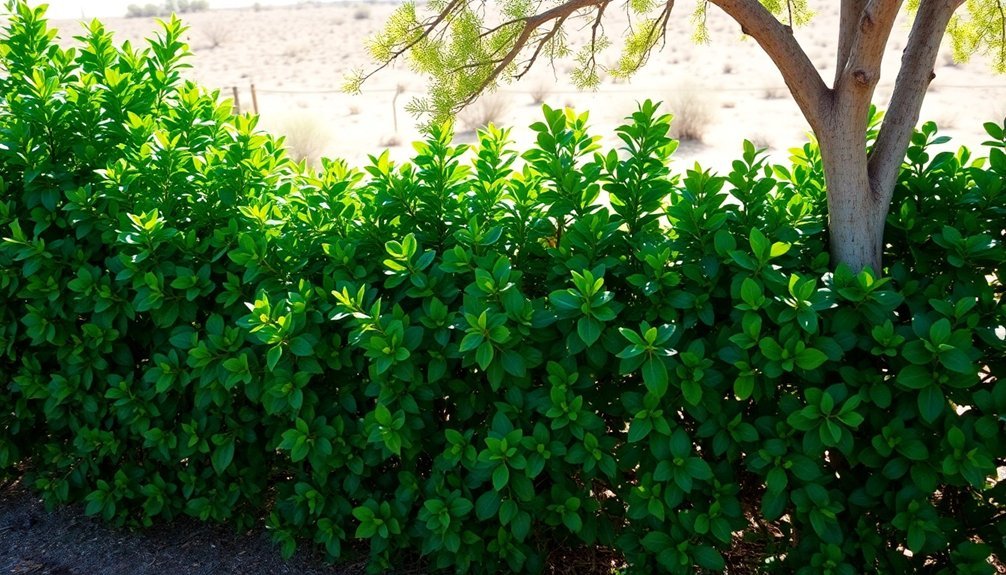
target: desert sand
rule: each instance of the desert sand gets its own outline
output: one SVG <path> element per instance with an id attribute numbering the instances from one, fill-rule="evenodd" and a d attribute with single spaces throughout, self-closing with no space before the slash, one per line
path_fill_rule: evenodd
<path id="1" fill-rule="evenodd" d="M 211 11 L 185 15 L 188 42 L 193 54 L 187 77 L 230 98 L 236 87 L 241 111 L 253 109 L 251 87 L 254 83 L 262 128 L 286 135 L 293 153 L 313 159 L 323 156 L 344 158 L 357 167 L 367 163 L 367 156 L 389 147 L 394 160 L 407 159 L 412 152 L 411 142 L 421 137 L 416 121 L 404 110 L 409 98 L 422 95 L 426 83 L 403 62 L 378 74 L 365 84 L 361 95 L 341 93 L 344 76 L 353 69 L 374 67 L 365 49 L 366 38 L 380 29 L 396 4 L 339 2 Z M 809 128 L 768 57 L 727 17 L 711 7 L 708 22 L 712 41 L 701 46 L 692 41 L 691 11 L 695 2 L 679 2 L 664 46 L 632 81 L 617 83 L 607 78 L 596 91 L 578 92 L 567 77 L 572 62 L 557 61 L 553 69 L 544 60 L 521 82 L 502 86 L 459 118 L 457 140 L 471 142 L 474 125 L 486 119 L 513 128 L 512 137 L 522 147 L 533 140 L 528 125 L 540 118 L 540 100 L 554 107 L 565 106 L 590 111 L 592 130 L 607 148 L 619 145 L 613 130 L 638 102 L 648 98 L 665 102 L 665 109 L 679 117 L 679 123 L 697 126 L 698 138 L 683 142 L 675 156 L 676 169 L 690 168 L 695 162 L 723 172 L 739 154 L 745 137 L 770 150 L 775 160 L 784 161 L 790 148 L 804 143 Z M 1006 113 L 1006 77 L 993 75 L 981 57 L 964 64 L 954 62 L 945 46 L 921 118 L 938 122 L 943 134 L 953 137 L 953 144 L 978 148 L 984 138 L 983 121 L 1001 121 Z M 834 77 L 838 3 L 819 2 L 819 12 L 810 24 L 796 29 L 796 35 L 828 83 Z M 908 33 L 909 19 L 903 15 L 889 44 L 876 102 L 882 109 L 890 95 Z M 142 41 L 158 28 L 154 19 L 104 18 L 118 40 Z M 72 44 L 81 27 L 76 21 L 55 21 L 64 43 Z M 616 42 L 627 23 L 623 12 L 606 21 L 606 30 Z M 618 51 L 613 49 L 600 60 L 614 63 Z M 586 38 L 590 27 L 572 33 Z"/>

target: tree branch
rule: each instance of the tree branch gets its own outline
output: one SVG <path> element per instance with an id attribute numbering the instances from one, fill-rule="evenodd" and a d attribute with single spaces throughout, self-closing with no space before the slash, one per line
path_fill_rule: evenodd
<path id="1" fill-rule="evenodd" d="M 497 29 L 523 21 L 523 28 L 510 49 L 496 64 L 474 92 L 457 105 L 455 109 L 460 109 L 472 103 L 482 92 L 496 81 L 502 73 L 516 58 L 525 47 L 534 33 L 551 22 L 554 26 L 538 40 L 532 55 L 527 61 L 524 72 L 532 66 L 543 48 L 557 33 L 566 19 L 581 9 L 592 7 L 603 10 L 612 0 L 571 0 L 544 12 L 520 20 L 516 20 L 500 25 Z"/>
<path id="2" fill-rule="evenodd" d="M 914 21 L 890 103 L 869 160 L 868 168 L 871 185 L 876 201 L 881 205 L 889 205 L 911 136 L 918 121 L 922 104 L 931 80 L 935 77 L 933 72 L 943 36 L 955 11 L 963 4 L 964 0 L 922 0 Z"/>
<path id="3" fill-rule="evenodd" d="M 451 0 L 449 4 L 439 13 L 431 19 L 421 24 L 420 27 L 424 29 L 415 37 L 396 50 L 392 51 L 390 57 L 366 74 L 361 76 L 361 82 L 365 81 L 389 66 L 401 56 L 424 40 L 432 36 L 438 27 L 445 23 L 459 8 L 463 0 Z"/>
<path id="4" fill-rule="evenodd" d="M 598 7 L 591 29 L 591 41 L 590 39 L 591 54 L 589 60 L 585 66 L 590 70 L 589 74 L 596 74 L 597 63 L 596 60 L 598 36 L 599 29 L 603 37 L 603 16 L 608 4 L 603 4 Z M 530 62 L 523 72 L 516 77 L 521 80 L 525 74 L 530 70 Z"/>
<path id="5" fill-rule="evenodd" d="M 668 23 L 675 4 L 675 0 L 666 0 L 664 7 L 658 16 L 655 22 L 654 29 L 659 28 L 661 29 L 660 38 L 663 43 L 662 47 L 666 45 L 666 35 Z M 651 45 L 655 46 L 655 42 Z"/>
<path id="6" fill-rule="evenodd" d="M 842 71 L 837 71 L 836 92 L 842 92 L 854 86 L 860 94 L 865 96 L 867 108 L 875 87 L 879 81 L 881 62 L 898 12 L 904 0 L 868 0 L 862 8 L 857 30 L 849 50 L 848 59 Z"/>
<path id="7" fill-rule="evenodd" d="M 867 0 L 842 0 L 841 4 L 836 73 L 833 85 L 837 85 L 848 62 L 854 40 L 857 34 L 857 28 L 863 13 Z"/>
<path id="8" fill-rule="evenodd" d="M 718 6 L 740 25 L 744 33 L 753 37 L 776 65 L 799 107 L 815 132 L 824 129 L 824 120 L 826 105 L 830 102 L 832 93 L 825 84 L 820 75 L 793 35 L 791 28 L 783 24 L 764 7 L 758 0 L 709 0 Z"/>
<path id="9" fill-rule="evenodd" d="M 1000 31 L 999 52 L 998 61 L 1002 62 L 1006 61 L 1006 7 L 1004 7 L 1002 0 L 997 0 L 997 7 L 1002 25 Z"/>
<path id="10" fill-rule="evenodd" d="M 645 44 L 648 47 L 640 54 L 639 59 L 635 62 L 626 70 L 633 74 L 645 66 L 658 42 L 663 42 L 664 47 L 666 44 L 668 22 L 674 7 L 675 0 L 665 0 L 664 6 L 659 14 L 653 21 L 647 33 Z"/>
<path id="11" fill-rule="evenodd" d="M 567 17 L 563 16 L 555 21 L 552 29 L 537 41 L 535 49 L 531 56 L 526 62 L 522 71 L 517 74 L 517 79 L 522 78 L 530 69 L 539 56 L 544 47 L 551 41 L 560 30 Z"/>

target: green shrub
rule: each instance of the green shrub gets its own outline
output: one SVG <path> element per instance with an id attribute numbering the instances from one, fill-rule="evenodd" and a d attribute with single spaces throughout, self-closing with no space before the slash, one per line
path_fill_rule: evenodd
<path id="1" fill-rule="evenodd" d="M 814 144 L 796 150 L 790 167 L 770 166 L 750 143 L 726 178 L 695 168 L 681 179 L 670 173 L 669 119 L 647 101 L 618 130 L 622 149 L 603 152 L 586 130 L 587 116 L 545 109 L 535 146 L 519 156 L 507 147 L 507 131 L 486 128 L 470 160 L 445 128 L 433 130 L 410 164 L 394 165 L 382 153 L 362 173 L 326 159 L 319 173 L 295 162 L 247 116 L 233 117 L 228 104 L 180 78 L 186 61 L 180 22 L 172 18 L 146 49 L 116 48 L 100 23 L 91 23 L 75 51 L 58 48 L 40 10 L 18 3 L 0 50 L 0 387 L 0 470 L 23 477 L 51 504 L 85 500 L 87 512 L 121 524 L 150 524 L 183 514 L 248 527 L 264 518 L 285 553 L 310 540 L 336 559 L 365 553 L 374 571 L 422 554 L 429 565 L 480 573 L 540 571 L 562 553 L 590 547 L 624 559 L 633 573 L 715 571 L 742 552 L 759 571 L 810 573 L 910 572 L 993 573 L 988 557 L 1004 558 L 1004 483 L 994 481 L 1006 455 L 1002 276 L 1006 162 L 1004 128 L 990 123 L 989 160 L 929 151 L 938 138 L 930 123 L 916 134 L 890 215 L 885 278 L 829 269 L 822 174 Z"/>

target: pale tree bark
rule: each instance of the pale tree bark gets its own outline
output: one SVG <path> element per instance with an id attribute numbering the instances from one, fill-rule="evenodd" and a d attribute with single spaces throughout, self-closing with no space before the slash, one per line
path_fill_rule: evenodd
<path id="1" fill-rule="evenodd" d="M 918 122 L 923 101 L 929 85 L 935 77 L 934 69 L 942 39 L 954 13 L 963 4 L 965 0 L 924 0 L 920 6 L 902 58 L 902 62 L 885 118 L 869 161 L 869 173 L 872 186 L 878 195 L 877 202 L 886 207 L 891 202 L 898 175 L 914 129 Z"/>
<path id="2" fill-rule="evenodd" d="M 902 0 L 870 0 L 861 8 L 859 22 L 851 31 L 845 66 L 837 76 L 830 107 L 826 113 L 825 130 L 816 131 L 820 145 L 827 188 L 830 243 L 833 264 L 845 264 L 857 271 L 868 267 L 878 274 L 882 268 L 883 234 L 887 211 L 886 206 L 878 206 L 869 178 L 866 145 L 866 134 L 870 106 L 880 75 L 883 55 Z"/>
<path id="3" fill-rule="evenodd" d="M 842 0 L 840 8 L 840 19 L 835 81 L 836 85 L 846 67 L 863 11 L 867 0 Z"/>

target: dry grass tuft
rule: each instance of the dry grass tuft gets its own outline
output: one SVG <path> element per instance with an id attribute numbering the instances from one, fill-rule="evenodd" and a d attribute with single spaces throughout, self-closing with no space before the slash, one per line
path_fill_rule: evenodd
<path id="1" fill-rule="evenodd" d="M 750 137 L 749 139 L 756 148 L 762 150 L 771 150 L 773 147 L 772 140 L 767 134 L 761 133 L 757 133 Z"/>
<path id="2" fill-rule="evenodd" d="M 531 86 L 529 93 L 535 106 L 543 104 L 551 93 L 552 83 L 544 79 L 542 79 Z"/>
<path id="3" fill-rule="evenodd" d="M 476 101 L 460 112 L 457 119 L 466 130 L 474 131 L 491 123 L 499 125 L 510 109 L 510 102 L 505 96 L 495 93 L 489 93 L 483 95 Z"/>
<path id="4" fill-rule="evenodd" d="M 289 156 L 297 162 L 306 160 L 309 164 L 316 165 L 329 142 L 331 138 L 331 134 L 326 125 L 311 113 L 302 112 L 291 114 L 281 119 L 277 124 L 279 133 L 285 137 L 285 147 Z"/>
<path id="5" fill-rule="evenodd" d="M 285 47 L 281 53 L 284 58 L 299 61 L 303 60 L 303 54 L 309 51 L 310 47 L 304 44 L 290 44 Z"/>
<path id="6" fill-rule="evenodd" d="M 934 119 L 939 129 L 944 130 L 953 130 L 959 127 L 958 115 L 950 111 L 948 111 Z"/>
<path id="7" fill-rule="evenodd" d="M 681 91 L 668 98 L 667 108 L 674 116 L 670 129 L 670 136 L 683 141 L 701 141 L 709 124 L 714 119 L 709 99 L 699 92 L 695 91 Z"/>
<path id="8" fill-rule="evenodd" d="M 775 100 L 784 98 L 786 95 L 786 89 L 777 87 L 771 87 L 765 89 L 763 95 L 765 100 Z"/>
<path id="9" fill-rule="evenodd" d="M 230 39 L 232 28 L 225 23 L 213 22 L 209 22 L 203 30 L 203 34 L 209 43 L 209 48 L 216 48 L 220 46 Z"/>

